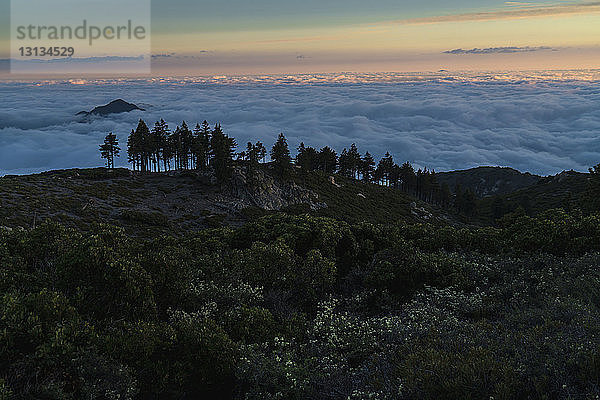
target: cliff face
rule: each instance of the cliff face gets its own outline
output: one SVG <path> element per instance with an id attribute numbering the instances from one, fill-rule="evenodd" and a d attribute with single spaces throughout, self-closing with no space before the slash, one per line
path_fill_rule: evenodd
<path id="1" fill-rule="evenodd" d="M 259 170 L 251 177 L 247 176 L 245 172 L 240 168 L 235 169 L 229 186 L 231 195 L 235 201 L 238 209 L 254 206 L 270 211 L 279 210 L 293 205 L 306 204 L 313 210 L 317 210 L 326 207 L 326 204 L 319 200 L 319 196 L 312 191 L 301 187 L 292 181 L 284 181 L 276 180 L 271 176 Z"/>

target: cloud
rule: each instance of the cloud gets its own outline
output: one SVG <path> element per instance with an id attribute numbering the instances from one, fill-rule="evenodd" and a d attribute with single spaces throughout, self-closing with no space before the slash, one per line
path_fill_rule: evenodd
<path id="1" fill-rule="evenodd" d="M 144 60 L 143 54 L 138 56 L 111 56 L 77 57 L 66 57 L 47 59 L 9 59 L 8 61 L 18 65 L 21 64 L 40 64 L 63 63 L 90 63 L 113 62 L 129 62 L 134 61 L 136 62 Z"/>
<path id="2" fill-rule="evenodd" d="M 556 50 L 552 48 L 544 46 L 536 47 L 510 47 L 494 47 L 490 48 L 456 49 L 445 51 L 442 53 L 449 54 L 461 55 L 470 54 L 491 54 L 514 53 L 522 53 L 542 51 Z"/>
<path id="3" fill-rule="evenodd" d="M 529 18 L 556 16 L 595 13 L 600 12 L 600 2 L 586 2 L 550 5 L 538 4 L 528 4 L 508 2 L 509 8 L 495 11 L 470 13 L 455 14 L 420 18 L 415 18 L 392 21 L 394 23 L 407 25 L 430 24 L 453 22 L 480 21 Z"/>
<path id="4" fill-rule="evenodd" d="M 250 140 L 261 140 L 270 147 L 279 132 L 286 133 L 292 151 L 301 141 L 317 147 L 329 145 L 339 151 L 355 142 L 363 154 L 366 150 L 380 158 L 388 149 L 398 162 L 409 160 L 417 165 L 442 170 L 465 168 L 481 165 L 504 165 L 535 173 L 548 174 L 571 168 L 582 171 L 600 162 L 600 94 L 595 81 L 539 79 L 533 84 L 518 77 L 506 81 L 479 74 L 448 81 L 444 76 L 389 82 L 387 74 L 382 74 L 383 82 L 362 83 L 352 74 L 323 78 L 315 75 L 250 78 L 246 77 L 210 79 L 202 81 L 176 79 L 21 83 L 17 82 L 0 83 L 0 95 L 12 101 L 0 103 L 0 173 L 25 173 L 60 168 L 97 166 L 102 164 L 97 149 L 106 132 L 116 132 L 124 149 L 128 134 L 140 117 L 151 123 L 162 117 L 173 128 L 183 120 L 192 125 L 205 119 L 212 123 L 221 122 L 225 130 L 243 144 Z M 106 103 L 120 97 L 147 109 L 82 123 L 74 116 L 76 112 Z M 125 151 L 117 164 L 126 165 Z"/>
<path id="5" fill-rule="evenodd" d="M 172 52 L 173 53 L 156 54 L 152 54 L 151 56 L 153 59 L 158 58 L 170 58 L 174 56 L 175 56 L 176 53 Z"/>

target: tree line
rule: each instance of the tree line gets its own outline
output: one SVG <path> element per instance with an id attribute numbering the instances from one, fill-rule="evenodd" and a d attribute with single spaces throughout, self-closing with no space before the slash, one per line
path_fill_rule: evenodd
<path id="1" fill-rule="evenodd" d="M 257 169 L 260 163 L 266 163 L 267 149 L 262 142 L 248 142 L 243 151 L 236 151 L 238 146 L 236 140 L 225 133 L 218 122 L 212 129 L 207 121 L 197 123 L 192 130 L 184 121 L 172 131 L 162 118 L 150 129 L 144 121 L 140 120 L 136 128 L 131 131 L 127 140 L 127 150 L 128 160 L 134 171 L 147 172 L 158 172 L 176 170 L 214 171 L 216 178 L 222 182 L 230 176 L 235 160 L 245 162 L 250 173 Z M 295 159 L 291 156 L 285 135 L 281 133 L 269 153 L 272 167 L 281 178 L 288 178 L 296 167 L 302 172 L 319 171 L 330 174 L 338 173 L 349 178 L 385 186 L 400 190 L 421 200 L 444 207 L 454 207 L 458 212 L 470 215 L 475 213 L 476 205 L 475 194 L 469 189 L 463 191 L 460 186 L 455 187 L 454 196 L 448 185 L 438 183 L 435 171 L 425 168 L 416 170 L 409 162 L 398 165 L 388 151 L 376 164 L 374 157 L 368 151 L 362 156 L 354 142 L 348 149 L 344 148 L 340 154 L 328 146 L 319 149 L 300 143 Z M 120 148 L 116 135 L 109 133 L 100 147 L 101 155 L 106 161 L 107 167 L 114 168 L 114 157 L 118 157 Z"/>

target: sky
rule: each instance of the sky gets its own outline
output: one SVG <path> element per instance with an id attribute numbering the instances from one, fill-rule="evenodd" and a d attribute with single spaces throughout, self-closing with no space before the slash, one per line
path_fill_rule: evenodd
<path id="1" fill-rule="evenodd" d="M 151 4 L 152 74 L 165 76 L 180 75 L 295 73 L 352 71 L 358 72 L 464 70 L 527 70 L 596 68 L 600 60 L 600 1 L 549 1 L 527 2 L 488 0 L 462 0 L 454 1 L 432 0 L 409 1 L 403 0 L 309 0 L 299 1 L 277 0 L 204 0 L 153 0 Z M 8 12 L 1 15 L 0 57 L 8 58 Z M 98 0 L 81 0 L 73 3 L 79 12 Z M 8 11 L 8 0 L 0 0 L 2 7 Z"/>

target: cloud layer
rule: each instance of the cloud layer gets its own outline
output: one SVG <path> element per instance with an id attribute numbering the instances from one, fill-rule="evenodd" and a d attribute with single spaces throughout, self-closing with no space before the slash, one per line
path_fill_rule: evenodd
<path id="1" fill-rule="evenodd" d="M 507 47 L 493 47 L 489 48 L 457 49 L 450 50 L 443 52 L 446 54 L 464 55 L 467 54 L 495 54 L 518 53 L 523 53 L 532 52 L 554 50 L 550 47 L 545 46 L 535 47 L 520 47 L 511 46 Z"/>
<path id="2" fill-rule="evenodd" d="M 162 117 L 173 127 L 184 120 L 190 124 L 206 119 L 212 123 L 219 121 L 242 146 L 249 140 L 261 140 L 270 146 L 279 132 L 285 132 L 293 149 L 302 141 L 317 147 L 329 145 L 339 150 L 356 142 L 361 152 L 369 151 L 379 157 L 389 150 L 399 162 L 409 160 L 417 165 L 442 170 L 467 168 L 479 165 L 501 165 L 541 174 L 553 174 L 571 168 L 583 171 L 600 161 L 600 92 L 597 83 L 576 80 L 538 81 L 439 78 L 406 80 L 395 82 L 296 84 L 298 77 L 283 77 L 278 81 L 286 84 L 264 83 L 260 80 L 239 79 L 237 83 L 217 83 L 173 80 L 135 81 L 28 83 L 0 83 L 0 97 L 11 100 L 0 103 L 0 174 L 36 172 L 49 169 L 100 166 L 98 146 L 105 134 L 112 131 L 117 134 L 124 149 L 127 135 L 141 117 L 150 123 Z M 109 102 L 119 97 L 145 108 L 147 112 L 132 112 L 86 123 L 78 122 L 74 114 Z M 124 153 L 117 164 L 126 165 L 126 157 Z"/>

